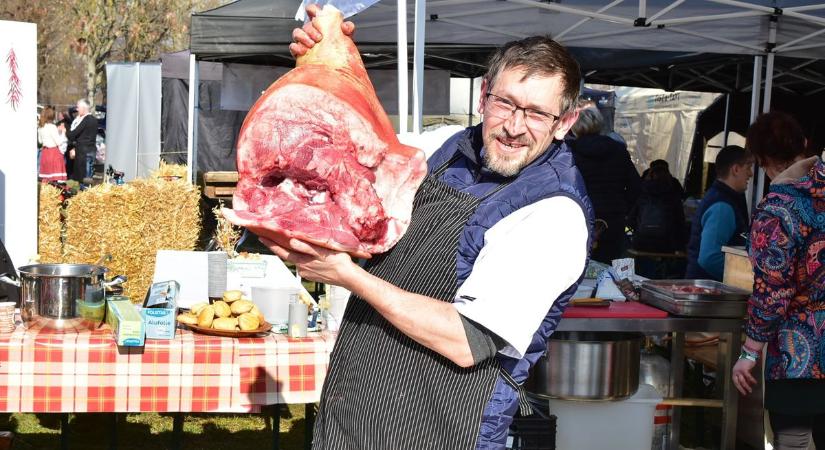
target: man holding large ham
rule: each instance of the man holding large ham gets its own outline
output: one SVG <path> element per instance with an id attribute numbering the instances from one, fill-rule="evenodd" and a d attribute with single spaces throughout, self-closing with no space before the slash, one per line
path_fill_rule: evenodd
<path id="1" fill-rule="evenodd" d="M 584 272 L 588 256 L 592 209 L 570 151 L 562 140 L 577 118 L 576 103 L 580 82 L 579 66 L 564 48 L 548 38 L 537 36 L 505 44 L 492 58 L 482 84 L 480 106 L 484 121 L 449 138 L 428 161 L 428 174 L 415 196 L 409 228 L 399 242 L 386 253 L 374 255 L 363 269 L 349 255 L 294 239 L 280 244 L 262 239 L 280 257 L 296 264 L 302 277 L 344 287 L 353 292 L 332 356 L 315 427 L 313 449 L 504 449 L 508 427 L 519 406 L 519 387 L 540 355 Z M 301 55 L 324 38 L 311 22 L 293 33 L 292 54 Z M 346 21 L 340 28 L 350 36 L 355 25 Z M 310 5 L 308 12 L 313 18 L 320 10 Z"/>

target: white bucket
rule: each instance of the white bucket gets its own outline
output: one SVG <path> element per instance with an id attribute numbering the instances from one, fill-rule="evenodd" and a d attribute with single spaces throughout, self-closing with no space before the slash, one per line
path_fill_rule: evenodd
<path id="1" fill-rule="evenodd" d="M 655 406 L 663 399 L 651 385 L 640 384 L 637 393 L 628 399 L 617 401 L 582 401 L 549 399 L 549 412 L 557 416 L 556 450 L 638 450 L 650 448 L 653 435 Z"/>
<path id="2" fill-rule="evenodd" d="M 289 320 L 289 305 L 290 295 L 300 293 L 298 288 L 285 287 L 251 286 L 251 299 L 258 307 L 267 322 L 274 325 L 287 324 Z"/>

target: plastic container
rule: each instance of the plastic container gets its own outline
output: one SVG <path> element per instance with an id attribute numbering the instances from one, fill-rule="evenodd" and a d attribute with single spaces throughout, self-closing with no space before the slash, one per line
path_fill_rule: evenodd
<path id="1" fill-rule="evenodd" d="M 557 417 L 556 449 L 561 450 L 639 450 L 651 448 L 654 426 L 655 406 L 663 399 L 652 386 L 643 383 L 632 397 L 619 401 L 578 401 L 549 399 L 549 411 Z"/>
<path id="2" fill-rule="evenodd" d="M 279 288 L 264 286 L 251 286 L 251 298 L 258 307 L 267 322 L 274 325 L 283 325 L 288 323 L 289 319 L 289 304 L 291 295 L 297 296 L 299 292 L 299 288 Z"/>

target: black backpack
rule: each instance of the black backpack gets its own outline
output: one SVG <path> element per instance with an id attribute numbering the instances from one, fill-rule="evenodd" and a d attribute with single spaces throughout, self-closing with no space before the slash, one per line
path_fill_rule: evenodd
<path id="1" fill-rule="evenodd" d="M 635 224 L 632 242 L 634 249 L 642 251 L 667 253 L 674 252 L 677 248 L 679 230 L 674 229 L 673 204 L 667 195 L 653 195 L 644 192 L 637 201 L 635 212 Z"/>

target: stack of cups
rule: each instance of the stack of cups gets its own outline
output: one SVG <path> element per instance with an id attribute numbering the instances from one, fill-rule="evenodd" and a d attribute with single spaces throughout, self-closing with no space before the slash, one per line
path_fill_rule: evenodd
<path id="1" fill-rule="evenodd" d="M 208 252 L 208 297 L 218 299 L 222 298 L 223 294 L 227 289 L 227 266 L 228 256 L 226 252 L 222 251 Z"/>
<path id="2" fill-rule="evenodd" d="M 0 302 L 0 333 L 12 333 L 15 329 L 15 302 Z"/>

